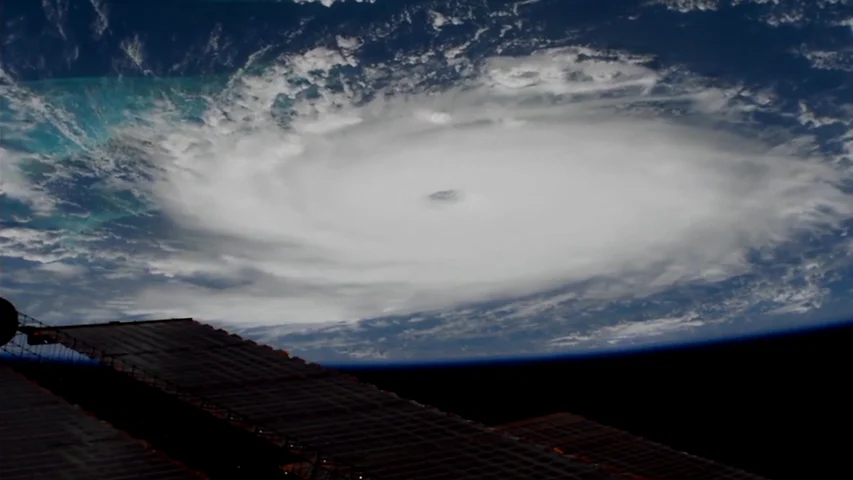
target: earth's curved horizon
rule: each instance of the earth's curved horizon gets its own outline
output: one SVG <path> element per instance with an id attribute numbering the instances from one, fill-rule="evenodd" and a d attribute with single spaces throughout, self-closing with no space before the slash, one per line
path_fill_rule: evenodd
<path id="1" fill-rule="evenodd" d="M 189 316 L 327 364 L 427 364 L 605 354 L 697 344 L 811 329 L 850 322 L 853 275 L 849 229 L 853 222 L 853 4 L 829 0 L 425 1 L 194 0 L 133 2 L 106 0 L 12 0 L 4 5 L 0 76 L 0 293 L 25 313 L 54 324 Z"/>

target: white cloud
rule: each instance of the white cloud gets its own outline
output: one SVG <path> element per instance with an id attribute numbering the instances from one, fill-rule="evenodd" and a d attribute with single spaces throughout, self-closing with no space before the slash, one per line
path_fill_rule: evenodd
<path id="1" fill-rule="evenodd" d="M 247 2 L 270 3 L 291 2 L 299 4 L 307 4 L 318 3 L 324 6 L 329 7 L 335 4 L 350 1 L 357 3 L 375 3 L 376 0 L 206 0 L 212 2 L 233 2 L 238 1 Z"/>
<path id="2" fill-rule="evenodd" d="M 621 323 L 601 328 L 585 334 L 575 334 L 553 339 L 549 342 L 551 347 L 566 347 L 590 343 L 602 343 L 615 344 L 638 340 L 646 341 L 652 338 L 697 328 L 702 326 L 706 323 L 698 319 L 698 314 L 691 313 L 680 317 L 671 317 Z"/>
<path id="3" fill-rule="evenodd" d="M 37 186 L 28 181 L 19 168 L 19 164 L 20 160 L 19 156 L 7 149 L 0 147 L 0 198 L 5 197 L 23 202 L 28 205 L 36 212 L 44 214 L 50 213 L 55 207 L 54 203 L 50 196 Z"/>
<path id="4" fill-rule="evenodd" d="M 7 228 L 0 229 L 0 256 L 21 259 L 42 264 L 47 264 L 76 256 L 78 252 L 64 247 L 61 233 L 27 228 Z"/>
<path id="5" fill-rule="evenodd" d="M 329 7 L 338 2 L 343 2 L 347 0 L 292 0 L 296 3 L 319 3 L 327 7 Z M 376 0 L 351 0 L 357 3 L 374 3 Z"/>
<path id="6" fill-rule="evenodd" d="M 58 262 L 53 262 L 40 265 L 38 269 L 55 274 L 59 276 L 68 277 L 76 276 L 84 274 L 87 270 L 85 266 Z"/>
<path id="7" fill-rule="evenodd" d="M 853 201 L 836 186 L 841 175 L 826 164 L 711 128 L 736 110 L 726 92 L 703 90 L 669 95 L 659 88 L 657 75 L 630 59 L 580 62 L 577 55 L 588 50 L 547 51 L 528 58 L 493 58 L 466 87 L 428 95 L 394 96 L 356 107 L 351 90 L 326 90 L 326 73 L 352 60 L 319 49 L 286 65 L 319 86 L 319 98 L 299 100 L 302 90 L 283 80 L 285 67 L 262 77 L 245 77 L 235 84 L 234 101 L 218 104 L 203 125 L 167 122 L 154 131 L 158 180 L 148 187 L 154 199 L 175 222 L 193 232 L 182 249 L 167 253 L 147 265 L 150 272 L 173 277 L 171 283 L 147 288 L 135 299 L 135 312 L 166 316 L 192 315 L 211 320 L 239 319 L 247 324 L 322 323 L 440 308 L 594 279 L 611 279 L 609 289 L 588 290 L 585 294 L 604 299 L 643 294 L 680 283 L 718 281 L 751 269 L 743 254 L 754 248 L 771 248 L 853 216 Z M 272 101 L 280 94 L 294 99 L 298 115 L 285 131 L 269 115 Z M 693 107 L 676 122 L 663 119 L 652 106 L 675 102 Z M 227 288 L 204 287 L 188 277 L 199 274 L 227 283 Z"/>
<path id="8" fill-rule="evenodd" d="M 697 11 L 715 11 L 719 9 L 720 0 L 653 0 L 648 3 L 651 5 L 663 5 L 668 9 L 685 13 Z"/>

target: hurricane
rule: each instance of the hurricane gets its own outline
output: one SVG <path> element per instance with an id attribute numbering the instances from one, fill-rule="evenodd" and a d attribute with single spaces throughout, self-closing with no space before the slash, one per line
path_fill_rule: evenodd
<path id="1" fill-rule="evenodd" d="M 847 268 L 847 228 L 853 215 L 849 161 L 844 145 L 849 108 L 837 101 L 837 117 L 819 119 L 810 98 L 786 98 L 785 86 L 736 75 L 720 76 L 665 58 L 647 48 L 613 48 L 574 31 L 550 32 L 531 15 L 551 2 L 512 2 L 391 5 L 380 2 L 282 2 L 308 12 L 276 42 L 235 51 L 236 38 L 251 37 L 251 28 L 229 37 L 221 21 L 184 49 L 174 65 L 159 57 L 152 38 L 135 34 L 111 40 L 117 56 L 105 67 L 113 76 L 37 77 L 23 60 L 4 61 L 2 76 L 2 254 L 15 273 L 4 279 L 6 290 L 26 295 L 29 310 L 46 318 L 110 319 L 191 316 L 225 324 L 261 337 L 354 358 L 393 351 L 405 357 L 415 344 L 443 339 L 474 355 L 505 349 L 513 335 L 549 321 L 545 337 L 515 342 L 518 353 L 553 351 L 704 329 L 710 332 L 750 315 L 797 315 L 816 310 L 832 297 L 829 271 Z M 338 8 L 386 16 L 362 25 L 316 30 L 316 22 Z M 84 28 L 108 36 L 115 4 L 92 2 L 93 22 Z M 55 36 L 75 27 L 63 2 L 45 3 Z M 681 15 L 679 4 L 640 3 L 650 11 Z M 202 75 L 181 73 L 201 58 L 217 64 Z M 477 346 L 491 334 L 505 338 L 502 348 Z"/>

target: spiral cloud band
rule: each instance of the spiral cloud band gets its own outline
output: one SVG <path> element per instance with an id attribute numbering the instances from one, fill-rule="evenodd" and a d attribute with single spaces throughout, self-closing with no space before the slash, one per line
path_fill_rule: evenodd
<path id="1" fill-rule="evenodd" d="M 657 74 L 630 62 L 577 60 L 576 55 L 553 52 L 523 59 L 499 58 L 487 63 L 468 83 L 444 90 L 402 95 L 389 92 L 358 103 L 346 88 L 336 93 L 319 82 L 319 96 L 302 98 L 277 73 L 241 79 L 234 95 L 207 112 L 203 122 L 171 124 L 158 133 L 153 197 L 176 224 L 183 226 L 189 247 L 151 264 L 152 270 L 177 278 L 205 275 L 230 282 L 225 290 L 180 283 L 143 292 L 137 300 L 146 312 L 188 312 L 207 318 L 233 317 L 229 310 L 249 310 L 257 323 L 352 321 L 376 316 L 442 308 L 571 285 L 588 285 L 581 295 L 602 299 L 640 295 L 675 284 L 718 280 L 749 271 L 748 252 L 768 251 L 802 234 L 825 228 L 852 215 L 853 203 L 838 186 L 839 174 L 828 164 L 725 132 L 735 114 L 722 93 L 706 90 L 668 94 L 656 88 Z M 307 72 L 330 67 L 332 54 L 313 52 L 287 68 Z M 285 122 L 271 113 L 276 97 L 291 97 L 293 115 Z M 678 106 L 681 116 L 658 114 Z"/>

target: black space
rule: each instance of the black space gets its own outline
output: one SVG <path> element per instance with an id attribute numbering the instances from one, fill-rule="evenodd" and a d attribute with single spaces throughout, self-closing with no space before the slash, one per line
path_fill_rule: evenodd
<path id="1" fill-rule="evenodd" d="M 843 478 L 849 466 L 853 401 L 850 369 L 853 364 L 853 323 L 843 326 L 729 343 L 618 356 L 545 362 L 385 370 L 373 369 L 340 369 L 386 390 L 489 425 L 562 411 L 569 411 L 688 452 L 778 480 Z"/>

